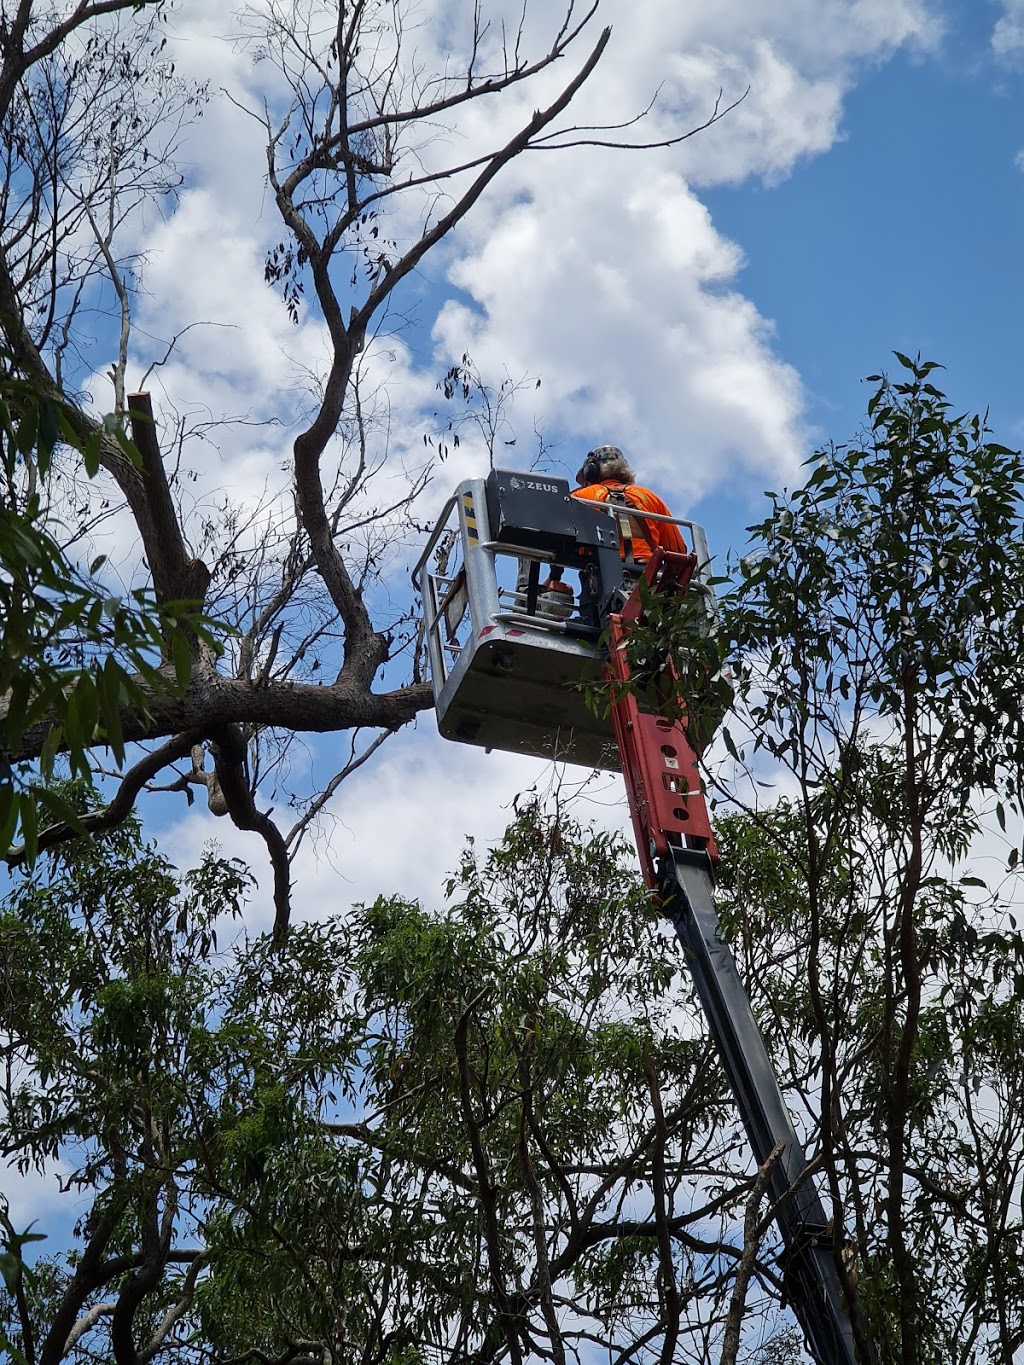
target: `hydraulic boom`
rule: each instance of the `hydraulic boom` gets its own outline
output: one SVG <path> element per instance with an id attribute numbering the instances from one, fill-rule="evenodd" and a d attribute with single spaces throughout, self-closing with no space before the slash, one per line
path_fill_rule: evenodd
<path id="1" fill-rule="evenodd" d="M 718 856 L 701 787 L 696 757 L 683 724 L 642 711 L 633 690 L 626 644 L 630 626 L 642 621 L 644 593 L 637 586 L 619 614 L 609 616 L 609 672 L 613 685 L 612 715 L 641 863 L 647 883 L 660 893 L 664 909 L 673 921 L 758 1165 L 772 1158 L 768 1186 L 784 1245 L 784 1287 L 817 1365 L 873 1365 L 876 1355 L 860 1315 L 852 1322 L 836 1268 L 841 1236 L 826 1215 L 729 948 L 721 936 L 714 903 L 712 872 Z M 695 556 L 656 552 L 643 573 L 651 593 L 685 593 L 695 567 Z"/>

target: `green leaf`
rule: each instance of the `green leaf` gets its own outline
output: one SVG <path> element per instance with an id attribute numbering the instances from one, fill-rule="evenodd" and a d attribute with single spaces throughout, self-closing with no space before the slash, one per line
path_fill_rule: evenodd
<path id="1" fill-rule="evenodd" d="M 40 473 L 45 477 L 55 447 L 60 439 L 59 407 L 50 397 L 45 397 L 40 400 L 39 425 L 36 445 L 38 462 Z"/>
<path id="2" fill-rule="evenodd" d="M 25 457 L 29 457 L 36 447 L 38 431 L 38 409 L 36 403 L 28 403 L 21 412 L 16 435 L 16 445 L 19 452 Z"/>
<path id="3" fill-rule="evenodd" d="M 33 791 L 29 790 L 20 794 L 20 806 L 22 839 L 25 850 L 25 858 L 27 865 L 31 868 L 34 864 L 38 855 L 38 809 Z"/>
<path id="4" fill-rule="evenodd" d="M 33 786 L 32 793 L 38 805 L 44 807 L 53 817 L 56 822 L 64 824 L 79 834 L 87 834 L 87 827 L 82 821 L 80 814 L 58 789 L 51 786 Z"/>
<path id="5" fill-rule="evenodd" d="M 97 695 L 103 723 L 103 737 L 111 749 L 117 762 L 121 764 L 124 760 L 124 740 L 120 709 L 122 690 L 122 671 L 114 658 L 110 655 L 105 662 L 97 678 Z"/>
<path id="6" fill-rule="evenodd" d="M 100 467 L 100 455 L 102 443 L 102 434 L 94 433 L 81 446 L 81 455 L 86 472 L 90 478 L 95 477 Z"/>
<path id="7" fill-rule="evenodd" d="M 18 1257 L 8 1252 L 0 1252 L 0 1272 L 9 1291 L 13 1293 L 17 1290 L 21 1281 L 22 1271 L 22 1262 Z"/>
<path id="8" fill-rule="evenodd" d="M 183 696 L 187 690 L 192 676 L 192 654 L 189 642 L 183 630 L 178 627 L 173 630 L 171 637 L 172 654 L 178 693 Z"/>
<path id="9" fill-rule="evenodd" d="M 48 778 L 52 775 L 54 762 L 57 754 L 60 750 L 64 741 L 63 725 L 58 722 L 51 725 L 41 749 L 40 758 L 40 768 L 43 775 Z"/>

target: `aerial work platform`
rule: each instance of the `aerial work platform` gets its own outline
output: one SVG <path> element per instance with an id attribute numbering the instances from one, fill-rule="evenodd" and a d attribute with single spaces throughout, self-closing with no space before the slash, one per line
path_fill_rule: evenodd
<path id="1" fill-rule="evenodd" d="M 440 733 L 455 741 L 616 771 L 622 766 L 609 715 L 596 714 L 587 692 L 604 677 L 608 653 L 600 645 L 609 613 L 625 601 L 637 575 L 620 557 L 617 519 L 630 510 L 572 498 L 568 481 L 548 475 L 497 470 L 484 479 L 465 480 L 447 501 L 412 577 L 424 603 L 424 627 Z M 694 522 L 672 520 L 682 528 L 695 553 L 694 575 L 698 590 L 708 591 L 708 551 L 703 529 Z M 556 565 L 573 591 L 572 612 L 567 616 L 546 601 L 540 585 Z"/>

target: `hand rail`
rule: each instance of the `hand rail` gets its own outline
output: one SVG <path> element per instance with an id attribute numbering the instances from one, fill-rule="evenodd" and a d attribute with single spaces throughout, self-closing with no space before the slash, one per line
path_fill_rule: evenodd
<path id="1" fill-rule="evenodd" d="M 415 590 L 422 594 L 420 582 L 420 575 L 426 561 L 441 535 L 447 527 L 447 523 L 452 509 L 456 504 L 458 493 L 456 492 L 446 501 L 435 525 L 434 530 L 412 572 L 412 580 Z"/>

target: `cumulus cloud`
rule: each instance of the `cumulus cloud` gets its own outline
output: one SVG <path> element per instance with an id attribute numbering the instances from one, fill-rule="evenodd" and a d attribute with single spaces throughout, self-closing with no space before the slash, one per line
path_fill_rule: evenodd
<path id="1" fill-rule="evenodd" d="M 924 3 L 846 3 L 806 0 L 796 4 L 646 5 L 642 24 L 616 0 L 603 12 L 613 25 L 612 43 L 597 73 L 571 108 L 573 125 L 614 123 L 643 108 L 660 82 L 661 90 L 649 117 L 627 135 L 650 141 L 699 124 L 716 105 L 750 92 L 721 122 L 672 150 L 645 155 L 595 148 L 529 158 L 512 168 L 459 232 L 448 277 L 461 294 L 443 305 L 433 333 L 443 355 L 453 359 L 467 347 L 486 372 L 539 373 L 545 381 L 529 417 L 567 445 L 565 464 L 571 470 L 580 448 L 599 439 L 629 445 L 645 472 L 681 505 L 754 471 L 786 477 L 806 449 L 801 379 L 777 354 L 771 325 L 742 293 L 742 253 L 717 230 L 699 197 L 701 187 L 758 176 L 777 181 L 801 159 L 823 153 L 841 136 L 842 100 L 864 62 L 882 60 L 903 43 L 924 48 L 936 41 L 941 27 Z M 468 155 L 512 132 L 514 114 L 529 113 L 512 99 L 500 115 L 471 107 L 460 118 L 458 132 Z"/>
<path id="2" fill-rule="evenodd" d="M 628 448 L 649 480 L 679 509 L 743 480 L 789 474 L 807 446 L 801 378 L 779 352 L 773 328 L 743 291 L 743 253 L 716 226 L 700 195 L 709 185 L 785 178 L 802 159 L 824 154 L 842 133 L 843 99 L 863 69 L 905 44 L 925 49 L 940 33 L 933 6 L 921 0 L 725 0 L 713 6 L 681 6 L 674 0 L 605 0 L 598 15 L 614 29 L 605 58 L 562 125 L 598 125 L 628 121 L 660 93 L 647 119 L 628 130 L 640 140 L 655 140 L 702 122 L 722 89 L 724 102 L 751 91 L 721 124 L 663 152 L 628 153 L 597 147 L 529 155 L 501 175 L 423 275 L 410 280 L 399 308 L 362 357 L 379 422 L 372 438 L 399 471 L 423 461 L 422 437 L 438 405 L 435 378 L 468 350 L 489 380 L 531 374 L 543 381 L 519 401 L 517 459 L 529 460 L 532 426 L 545 432 L 555 461 L 571 471 L 588 445 L 609 439 Z M 136 357 L 139 372 L 177 336 L 176 349 L 152 380 L 164 402 L 198 426 L 227 414 L 247 421 L 209 429 L 181 453 L 180 482 L 198 512 L 222 490 L 249 504 L 287 493 L 289 437 L 325 372 L 328 351 L 323 322 L 306 302 L 295 326 L 264 277 L 264 262 L 283 230 L 265 182 L 265 131 L 255 114 L 280 108 L 286 87 L 252 45 L 230 41 L 233 6 L 226 0 L 178 12 L 174 54 L 180 70 L 211 81 L 211 101 L 182 149 L 190 168 L 181 198 L 139 236 L 146 258 Z M 394 742 L 343 789 L 343 823 L 329 829 L 330 854 L 317 864 L 304 849 L 295 872 L 323 903 L 329 884 L 353 899 L 377 893 L 383 868 L 426 892 L 452 864 L 463 832 L 497 835 L 510 794 L 539 774 L 539 766 L 429 741 L 427 723 Z M 568 61 L 500 98 L 472 103 L 409 153 L 409 166 L 469 158 L 503 143 L 575 70 Z M 459 63 L 472 10 L 457 0 L 420 0 L 410 32 L 420 68 Z M 480 439 L 465 440 L 436 478 L 423 510 L 428 516 L 458 479 L 486 467 Z M 266 866 L 263 851 L 219 822 L 201 819 L 181 828 L 182 856 L 209 832 L 244 844 L 255 866 Z M 537 4 L 528 9 L 523 48 L 533 55 L 551 45 L 553 9 Z M 416 231 L 428 206 L 418 199 L 387 224 L 396 235 Z M 503 17 L 515 26 L 521 5 L 495 0 L 487 43 L 497 44 Z M 313 763 L 329 763 L 329 740 L 312 744 Z M 405 567 L 396 562 L 395 594 L 406 591 Z"/>
<path id="3" fill-rule="evenodd" d="M 576 440 L 563 459 L 572 470 L 578 445 L 610 440 L 631 450 L 648 476 L 665 482 L 687 502 L 714 487 L 730 467 L 791 468 L 800 451 L 800 384 L 795 372 L 771 353 L 771 328 L 733 285 L 743 256 L 714 230 L 707 212 L 679 176 L 666 171 L 654 177 L 636 162 L 623 165 L 612 182 L 596 166 L 565 181 L 551 166 L 529 200 L 468 227 L 465 253 L 451 268 L 451 279 L 476 305 L 450 300 L 439 315 L 434 335 L 447 355 L 467 348 L 486 372 L 495 373 L 503 363 L 512 371 L 542 374 L 535 419 Z"/>
<path id="4" fill-rule="evenodd" d="M 1024 52 L 1024 0 L 1002 0 L 1003 13 L 994 26 L 991 39 L 992 51 L 999 60 L 1018 62 Z"/>
<path id="5" fill-rule="evenodd" d="M 722 123 L 669 152 L 633 155 L 597 148 L 530 156 L 500 176 L 443 253 L 449 288 L 420 290 L 419 321 L 434 319 L 435 357 L 403 352 L 387 428 L 397 449 L 409 451 L 422 434 L 437 372 L 469 350 L 486 377 L 536 373 L 544 383 L 519 420 L 540 426 L 573 468 L 579 448 L 601 438 L 628 444 L 670 495 L 689 501 L 747 471 L 789 473 L 805 445 L 800 378 L 777 354 L 771 325 L 742 293 L 742 253 L 718 232 L 698 196 L 703 185 L 785 176 L 801 158 L 821 154 L 841 135 L 842 98 L 864 63 L 882 60 L 901 45 L 929 46 L 940 27 L 926 0 L 730 0 L 701 8 L 647 0 L 641 17 L 623 0 L 606 0 L 598 16 L 614 30 L 606 56 L 563 122 L 590 125 L 629 120 L 661 89 L 650 116 L 627 133 L 642 140 L 661 138 L 702 121 L 722 90 L 725 102 L 750 92 Z M 253 45 L 222 41 L 230 26 L 226 3 L 177 17 L 181 67 L 222 87 L 190 138 L 190 187 L 175 212 L 147 236 L 147 306 L 140 321 L 152 337 L 170 338 L 196 319 L 211 323 L 182 337 L 179 367 L 168 366 L 161 379 L 179 403 L 189 388 L 211 406 L 236 413 L 266 411 L 274 391 L 293 391 L 323 371 L 326 341 L 315 316 L 291 330 L 279 300 L 261 279 L 266 251 L 281 231 L 261 175 L 265 134 L 254 115 L 281 100 L 285 87 Z M 414 154 L 425 165 L 474 156 L 508 136 L 567 80 L 568 62 L 497 99 L 471 103 Z M 469 43 L 469 12 L 453 0 L 423 0 L 411 32 L 417 63 L 455 65 Z M 518 22 L 520 6 L 497 0 L 480 61 L 496 61 L 500 34 Z M 523 50 L 545 50 L 557 20 L 548 7 L 528 8 Z M 224 433 L 221 448 L 237 461 L 238 481 L 250 489 L 263 466 Z M 388 228 L 411 233 L 425 209 L 417 200 Z M 581 39 L 577 64 L 598 34 Z"/>

